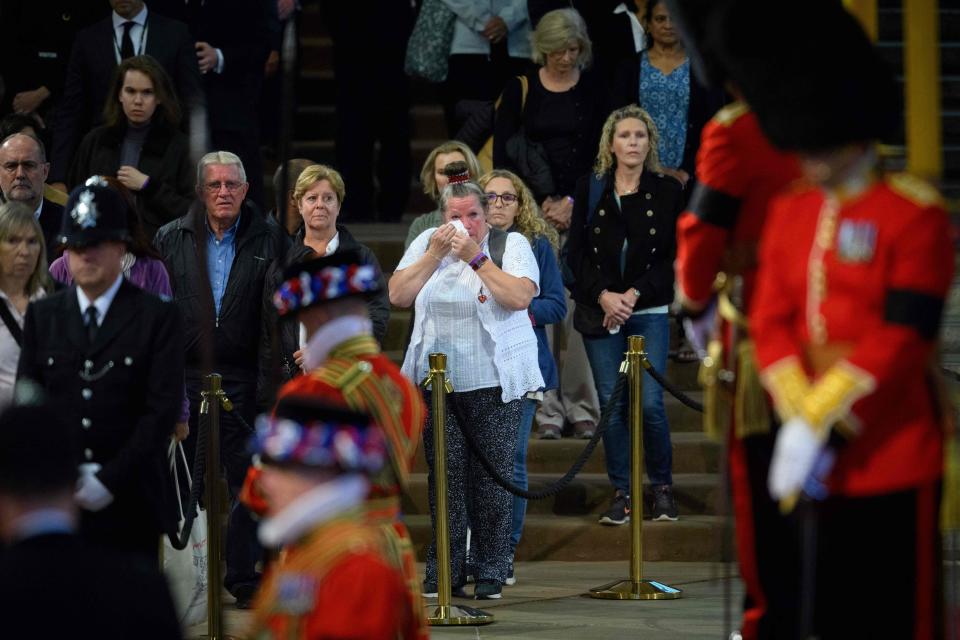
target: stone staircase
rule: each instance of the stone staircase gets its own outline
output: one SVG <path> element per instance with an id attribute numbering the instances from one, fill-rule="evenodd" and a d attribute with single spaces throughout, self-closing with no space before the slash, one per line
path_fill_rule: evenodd
<path id="1" fill-rule="evenodd" d="M 720 448 L 702 435 L 699 415 L 668 396 L 666 403 L 673 436 L 675 491 L 680 511 L 679 522 L 644 522 L 644 558 L 650 560 L 712 561 L 721 559 L 723 524 L 728 521 L 718 514 Z M 556 496 L 529 504 L 524 533 L 517 560 L 628 560 L 630 534 L 628 526 L 607 527 L 597 524 L 598 515 L 607 508 L 612 492 L 606 476 L 602 442 L 577 478 Z M 336 127 L 331 43 L 316 4 L 308 4 L 304 10 L 301 66 L 295 127 L 294 157 L 305 157 L 335 166 L 334 134 Z M 392 272 L 402 255 L 407 225 L 414 216 L 432 209 L 434 204 L 423 194 L 416 176 L 411 174 L 409 207 L 403 224 L 354 224 L 342 219 L 358 239 L 373 249 L 387 275 Z M 420 84 L 412 86 L 412 162 L 416 175 L 430 149 L 446 139 L 443 114 L 433 86 Z M 584 447 L 587 441 L 565 439 L 556 441 L 531 440 L 528 457 L 531 490 L 542 489 L 566 473 Z M 432 534 L 427 499 L 427 468 L 421 445 L 411 483 L 403 498 L 403 512 L 421 559 Z M 398 365 L 402 358 L 410 311 L 393 308 L 384 349 Z M 671 363 L 666 374 L 682 388 L 696 394 L 696 365 Z M 267 160 L 265 182 L 268 189 L 276 161 Z"/>
<path id="2" fill-rule="evenodd" d="M 953 201 L 955 211 L 960 209 L 960 7 L 956 3 L 940 0 L 939 4 L 941 108 L 943 145 L 943 175 L 940 186 L 945 196 Z M 878 48 L 899 79 L 903 83 L 903 0 L 879 0 L 878 5 Z M 904 145 L 904 136 L 902 131 L 890 142 L 895 145 Z"/>

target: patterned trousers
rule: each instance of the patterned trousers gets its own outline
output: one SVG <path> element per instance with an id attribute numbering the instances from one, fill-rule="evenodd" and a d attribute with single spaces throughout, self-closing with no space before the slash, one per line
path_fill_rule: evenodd
<path id="1" fill-rule="evenodd" d="M 497 387 L 465 392 L 455 392 L 447 396 L 445 433 L 447 454 L 449 531 L 450 535 L 451 583 L 455 588 L 466 583 L 466 536 L 468 524 L 471 528 L 471 555 L 476 568 L 476 580 L 496 580 L 502 584 L 506 579 L 510 564 L 513 498 L 507 491 L 496 485 L 470 451 L 459 426 L 460 419 L 476 437 L 493 466 L 504 479 L 512 479 L 516 439 L 523 406 L 520 399 L 505 403 L 501 399 L 501 389 Z M 424 443 L 429 469 L 428 479 L 431 522 L 436 531 L 436 503 L 433 461 L 433 434 L 434 422 L 430 394 L 427 390 L 425 399 L 430 410 L 424 432 Z M 437 580 L 436 540 L 432 540 L 427 550 L 426 582 L 435 584 Z"/>

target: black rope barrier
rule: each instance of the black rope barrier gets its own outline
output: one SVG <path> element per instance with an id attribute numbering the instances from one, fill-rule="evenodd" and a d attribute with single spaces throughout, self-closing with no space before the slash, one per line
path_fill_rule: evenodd
<path id="1" fill-rule="evenodd" d="M 486 455 L 470 429 L 466 428 L 466 423 L 459 414 L 456 402 L 452 403 L 453 410 L 458 413 L 458 425 L 472 454 L 476 456 L 484 469 L 494 482 L 513 495 L 530 500 L 539 500 L 555 495 L 565 488 L 581 470 L 596 447 L 605 430 L 613 411 L 618 410 L 617 404 L 627 389 L 628 377 L 626 373 L 620 373 L 609 399 L 601 413 L 601 417 L 594 434 L 578 458 L 564 476 L 543 490 L 534 492 L 519 487 L 500 476 Z"/>
<path id="2" fill-rule="evenodd" d="M 187 510 L 184 510 L 184 524 L 178 536 L 168 535 L 170 542 L 174 549 L 179 550 L 185 549 L 189 543 L 193 524 L 197 516 L 200 498 L 203 492 L 206 463 L 206 450 L 209 427 L 209 414 L 199 414 L 198 419 L 198 430 L 192 474 L 192 483 Z M 178 494 L 175 499 L 182 502 L 182 497 Z M 177 473 L 175 465 L 173 472 Z"/>
<path id="3" fill-rule="evenodd" d="M 645 354 L 644 354 L 641 361 L 646 372 L 667 391 L 683 404 L 692 409 L 701 413 L 704 411 L 703 405 L 690 397 L 678 388 L 655 369 Z"/>

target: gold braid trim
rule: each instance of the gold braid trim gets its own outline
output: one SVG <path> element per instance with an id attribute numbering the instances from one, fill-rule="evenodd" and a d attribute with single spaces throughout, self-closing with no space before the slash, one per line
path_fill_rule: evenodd
<path id="1" fill-rule="evenodd" d="M 729 394 L 720 379 L 723 361 L 723 345 L 720 339 L 712 339 L 707 346 L 707 356 L 701 361 L 698 373 L 698 381 L 704 392 L 703 399 L 704 410 L 703 415 L 703 426 L 704 432 L 708 437 L 716 442 L 723 442 L 728 426 L 730 414 Z"/>
<path id="2" fill-rule="evenodd" d="M 753 341 L 744 339 L 737 346 L 737 368 L 735 398 L 734 406 L 736 435 L 739 439 L 752 435 L 768 433 L 770 429 L 770 408 L 759 377 Z"/>
<path id="3" fill-rule="evenodd" d="M 409 462 L 413 456 L 418 443 L 406 437 L 402 422 L 402 406 L 395 402 L 397 393 L 391 393 L 387 385 L 393 385 L 392 381 L 374 374 L 372 366 L 369 362 L 358 358 L 365 355 L 376 355 L 380 353 L 375 340 L 368 336 L 359 336 L 346 341 L 333 350 L 324 365 L 310 373 L 316 378 L 340 390 L 349 408 L 370 413 L 386 436 L 391 448 L 391 466 L 401 486 L 406 486 L 411 471 Z M 374 479 L 377 484 L 390 482 L 385 479 Z"/>
<path id="4" fill-rule="evenodd" d="M 765 368 L 760 374 L 760 378 L 764 386 L 773 398 L 774 407 L 783 422 L 799 415 L 804 398 L 810 392 L 810 382 L 797 356 L 788 356 Z"/>
<path id="5" fill-rule="evenodd" d="M 855 436 L 854 420 L 844 420 L 855 402 L 876 390 L 876 381 L 871 374 L 845 360 L 840 360 L 831 367 L 818 379 L 804 399 L 800 409 L 800 415 L 825 439 L 830 426 L 836 428 L 843 436 L 850 437 Z"/>
<path id="6" fill-rule="evenodd" d="M 401 565 L 394 564 L 382 531 L 379 527 L 368 526 L 358 522 L 358 511 L 350 510 L 344 514 L 323 524 L 292 548 L 284 549 L 257 596 L 257 601 L 250 636 L 265 631 L 269 619 L 277 615 L 292 616 L 277 608 L 277 594 L 280 578 L 283 574 L 294 573 L 309 575 L 318 585 L 340 559 L 348 555 L 367 552 L 373 552 L 390 560 L 395 568 Z M 291 629 L 299 628 L 298 620 L 291 620 Z"/>

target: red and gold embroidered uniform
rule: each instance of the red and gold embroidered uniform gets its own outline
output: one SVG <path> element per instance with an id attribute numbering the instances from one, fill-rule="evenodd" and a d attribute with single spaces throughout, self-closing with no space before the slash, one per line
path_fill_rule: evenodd
<path id="1" fill-rule="evenodd" d="M 749 308 L 756 268 L 756 252 L 770 200 L 800 175 L 796 158 L 773 148 L 761 131 L 755 115 L 740 101 L 722 108 L 704 128 L 697 160 L 697 190 L 688 208 L 678 220 L 677 239 L 677 278 L 683 305 L 695 310 L 705 307 L 713 294 L 714 281 L 719 272 L 744 276 L 744 305 Z"/>
<path id="2" fill-rule="evenodd" d="M 744 312 L 750 308 L 757 268 L 757 249 L 771 199 L 801 175 L 796 157 L 774 149 L 763 134 L 755 116 L 743 102 L 735 102 L 720 110 L 704 128 L 697 160 L 697 188 L 688 208 L 677 221 L 677 278 L 680 303 L 691 312 L 701 311 L 711 302 L 719 275 L 729 286 L 737 277 L 741 285 L 739 296 L 744 311 L 731 306 L 726 288 L 720 310 L 720 338 L 711 348 L 712 368 L 701 368 L 701 382 L 705 383 L 706 431 L 726 441 L 735 519 L 738 562 L 748 595 L 740 630 L 746 640 L 758 637 L 770 616 L 769 585 L 782 570 L 778 563 L 775 539 L 788 533 L 766 491 L 765 478 L 773 437 L 768 433 L 769 408 L 756 379 Z M 737 372 L 736 386 L 730 390 L 732 405 L 715 400 L 722 391 L 717 373 L 720 368 Z M 729 419 L 734 427 L 722 434 L 718 425 Z M 754 435 L 745 441 L 737 436 Z"/>
<path id="3" fill-rule="evenodd" d="M 941 476 L 943 435 L 931 365 L 944 300 L 951 281 L 954 263 L 951 228 L 936 190 L 910 175 L 896 174 L 877 181 L 861 194 L 847 200 L 814 188 L 799 190 L 776 201 L 761 249 L 761 270 L 751 318 L 762 377 L 782 418 L 799 416 L 824 435 L 833 428 L 851 441 L 842 450 L 828 479 L 831 493 L 850 496 L 875 495 L 928 484 Z"/>
<path id="4" fill-rule="evenodd" d="M 383 431 L 389 446 L 390 462 L 377 477 L 372 478 L 372 488 L 365 507 L 365 516 L 368 523 L 381 526 L 392 545 L 393 552 L 407 579 L 409 597 L 419 617 L 421 638 L 428 637 L 427 623 L 423 615 L 415 554 L 408 530 L 400 517 L 400 495 L 412 469 L 426 416 L 426 410 L 420 391 L 380 349 L 373 336 L 363 335 L 350 338 L 335 346 L 320 367 L 285 384 L 278 392 L 278 401 L 287 396 L 311 396 L 367 413 Z M 256 494 L 255 483 L 248 478 L 248 494 Z"/>
<path id="5" fill-rule="evenodd" d="M 320 524 L 298 543 L 286 546 L 268 571 L 256 598 L 254 620 L 250 636 L 255 639 L 314 640 L 348 638 L 360 640 L 413 640 L 422 636 L 418 620 L 420 604 L 413 608 L 407 594 L 405 578 L 390 560 L 390 543 L 384 537 L 382 528 L 363 523 L 360 512 Z"/>

